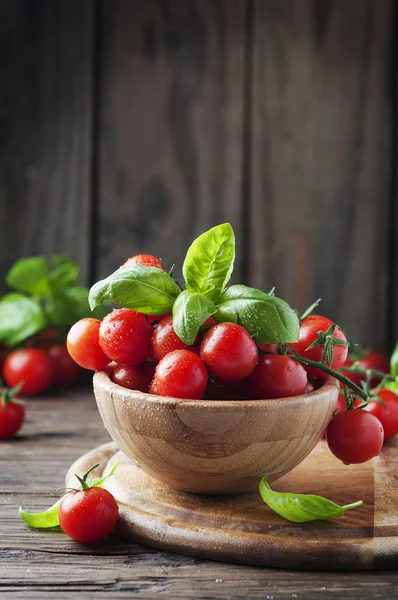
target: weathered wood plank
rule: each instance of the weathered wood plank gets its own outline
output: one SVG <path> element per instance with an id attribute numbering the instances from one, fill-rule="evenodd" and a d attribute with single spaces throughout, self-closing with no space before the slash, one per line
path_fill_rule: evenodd
<path id="1" fill-rule="evenodd" d="M 108 439 L 103 429 L 91 391 L 76 389 L 61 397 L 30 400 L 29 419 L 24 429 L 24 439 L 0 443 L 0 540 L 0 596 L 16 598 L 91 598 L 94 593 L 100 597 L 127 598 L 133 595 L 140 599 L 166 596 L 176 598 L 226 599 L 231 597 L 244 600 L 271 598 L 281 600 L 295 598 L 336 600 L 342 597 L 352 600 L 365 600 L 376 597 L 385 600 L 395 597 L 398 591 L 398 572 L 340 573 L 315 573 L 245 567 L 212 562 L 153 550 L 113 537 L 107 541 L 90 546 L 77 544 L 58 531 L 47 532 L 30 530 L 19 520 L 17 509 L 20 504 L 28 510 L 40 510 L 54 501 L 56 488 L 62 486 L 65 473 L 76 456 Z M 79 432 L 66 444 L 68 432 Z"/>
<path id="2" fill-rule="evenodd" d="M 320 295 L 323 299 L 322 311 L 347 328 L 351 338 L 362 343 L 384 347 L 386 341 L 387 235 L 391 128 L 389 102 L 389 90 L 392 4 L 390 0 L 303 2 L 291 0 L 285 2 L 254 0 L 254 22 L 252 132 L 251 281 L 265 290 L 275 284 L 277 293 L 302 309 Z"/>
<path id="3" fill-rule="evenodd" d="M 143 251 L 164 257 L 168 266 L 174 263 L 180 266 L 188 246 L 196 235 L 214 225 L 229 219 L 236 229 L 238 243 L 242 244 L 241 217 L 241 184 L 245 11 L 245 0 L 204 0 L 161 2 L 150 0 L 141 3 L 120 0 L 104 3 L 103 24 L 103 65 L 101 113 L 100 119 L 99 222 L 98 234 L 99 258 L 97 274 L 103 276 L 115 269 L 129 256 Z"/>
<path id="4" fill-rule="evenodd" d="M 0 89 L 0 131 L 1 143 L 0 166 L 0 220 L 4 227 L 0 239 L 0 273 L 4 274 L 12 262 L 20 256 L 38 254 L 67 253 L 80 261 L 84 280 L 87 275 L 90 246 L 90 171 L 91 147 L 93 0 L 62 2 L 47 0 L 1 0 L 0 38 L 2 77 Z M 0 276 L 0 289 L 4 286 Z"/>

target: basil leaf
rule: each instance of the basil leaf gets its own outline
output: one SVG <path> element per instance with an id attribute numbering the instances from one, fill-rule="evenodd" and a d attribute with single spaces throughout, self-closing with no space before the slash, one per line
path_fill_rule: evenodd
<path id="1" fill-rule="evenodd" d="M 62 255 L 54 255 L 51 260 L 52 264 L 51 270 L 49 274 L 49 278 L 51 289 L 55 291 L 62 290 L 71 286 L 76 286 L 80 272 L 78 264 L 73 260 L 66 256 Z"/>
<path id="2" fill-rule="evenodd" d="M 217 321 L 227 321 L 241 324 L 259 343 L 269 343 L 292 342 L 299 341 L 299 321 L 296 313 L 284 300 L 267 294 L 259 290 L 241 285 L 233 285 L 224 291 L 217 304 L 217 312 L 214 316 Z"/>
<path id="3" fill-rule="evenodd" d="M 385 387 L 397 395 L 398 395 L 398 377 L 395 378 L 397 379 L 393 382 L 387 382 L 384 387 Z"/>
<path id="4" fill-rule="evenodd" d="M 41 257 L 30 257 L 17 260 L 6 275 L 5 280 L 8 286 L 13 289 L 42 296 L 49 292 L 48 277 L 49 267 L 47 258 Z"/>
<path id="5" fill-rule="evenodd" d="M 16 293 L 5 294 L 0 301 L 0 341 L 8 346 L 15 346 L 30 336 L 35 334 L 46 326 L 46 320 L 40 304 L 36 301 Z"/>
<path id="6" fill-rule="evenodd" d="M 260 482 L 259 488 L 262 499 L 271 509 L 289 521 L 296 523 L 302 523 L 315 520 L 326 520 L 343 516 L 346 510 L 352 509 L 360 506 L 364 503 L 360 501 L 344 506 L 340 506 L 320 496 L 315 495 L 284 493 L 273 491 L 268 484 L 268 477 L 264 476 Z"/>
<path id="7" fill-rule="evenodd" d="M 86 317 L 90 317 L 102 319 L 110 310 L 110 305 L 107 303 L 91 311 L 88 300 L 89 292 L 88 288 L 78 286 L 74 286 L 65 289 L 59 292 L 55 292 L 50 296 L 45 299 L 44 309 L 50 325 L 63 326 L 69 326 L 81 319 Z"/>
<path id="8" fill-rule="evenodd" d="M 230 278 L 233 268 L 235 256 L 235 237 L 233 229 L 229 223 L 216 226 L 200 236 L 194 241 L 188 250 L 183 266 L 183 275 L 186 282 L 186 287 L 190 291 L 204 294 L 212 300 L 216 301 L 224 289 Z"/>
<path id="9" fill-rule="evenodd" d="M 55 527 L 59 525 L 59 507 L 63 499 L 62 497 L 52 506 L 47 510 L 43 512 L 39 513 L 28 513 L 23 510 L 21 506 L 19 509 L 19 515 L 22 520 L 31 527 L 38 529 L 45 528 L 50 528 Z"/>
<path id="10" fill-rule="evenodd" d="M 117 303 L 123 306 L 146 314 L 161 315 L 171 311 L 175 300 L 181 291 L 176 281 L 169 275 L 160 269 L 141 265 L 136 265 L 132 267 L 122 267 L 107 278 L 97 283 L 90 289 L 89 302 L 91 310 L 102 304 L 105 300 Z"/>
<path id="11" fill-rule="evenodd" d="M 398 378 L 398 342 L 392 354 L 390 361 L 390 371 L 392 376 L 396 378 Z"/>
<path id="12" fill-rule="evenodd" d="M 207 318 L 211 316 L 216 310 L 214 303 L 209 298 L 204 295 L 186 290 L 179 295 L 174 304 L 173 309 L 173 328 L 180 339 L 188 345 L 193 345 L 201 326 Z"/>

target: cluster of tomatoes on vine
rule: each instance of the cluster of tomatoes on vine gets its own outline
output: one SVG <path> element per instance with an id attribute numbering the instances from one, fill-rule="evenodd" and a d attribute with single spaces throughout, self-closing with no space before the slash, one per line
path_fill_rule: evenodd
<path id="1" fill-rule="evenodd" d="M 252 399 L 276 399 L 308 393 L 321 386 L 329 374 L 338 377 L 346 392 L 340 396 L 335 415 L 327 429 L 327 441 L 332 452 L 346 464 L 364 462 L 378 454 L 384 440 L 398 432 L 398 396 L 383 388 L 378 390 L 377 398 L 368 403 L 369 391 L 365 392 L 359 385 L 361 375 L 355 371 L 347 372 L 347 376 L 337 370 L 352 367 L 348 354 L 349 344 L 343 331 L 326 317 L 310 314 L 301 320 L 299 341 L 288 345 L 257 344 L 247 331 L 239 324 L 228 322 L 217 323 L 212 317 L 206 320 L 192 346 L 187 346 L 175 333 L 171 314 L 155 317 L 124 308 L 114 310 L 101 321 L 88 318 L 77 322 L 69 332 L 67 340 L 68 351 L 78 364 L 88 369 L 103 370 L 112 360 L 117 365 L 109 367 L 112 381 L 124 387 L 148 393 L 185 399 L 239 400 Z M 159 258 L 148 255 L 138 255 L 129 259 L 123 266 L 145 265 L 165 270 Z M 348 388 L 361 399 L 356 401 L 348 392 Z M 370 365 L 363 365 L 368 373 Z"/>

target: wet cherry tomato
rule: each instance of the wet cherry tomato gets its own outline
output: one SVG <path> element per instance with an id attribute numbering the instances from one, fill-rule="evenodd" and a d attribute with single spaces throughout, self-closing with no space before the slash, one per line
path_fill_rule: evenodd
<path id="1" fill-rule="evenodd" d="M 258 359 L 258 352 L 256 344 L 249 334 L 244 328 L 237 324 L 226 322 L 217 324 L 210 328 L 203 338 L 200 348 L 200 355 L 206 364 L 211 374 L 223 381 L 239 381 L 249 376 L 256 366 Z"/>
<path id="2" fill-rule="evenodd" d="M 336 415 L 330 423 L 327 429 L 327 441 L 329 448 L 333 454 L 345 464 L 356 464 L 365 462 L 378 455 L 383 444 L 384 436 L 383 427 L 379 420 L 369 412 L 362 409 L 352 409 L 343 411 Z"/>
<path id="3" fill-rule="evenodd" d="M 144 392 L 148 392 L 149 385 L 140 366 L 129 366 L 117 365 L 112 371 L 110 377 L 113 382 L 121 386 L 129 389 L 136 390 Z"/>
<path id="4" fill-rule="evenodd" d="M 252 396 L 257 399 L 269 399 L 287 397 L 294 395 L 304 394 L 308 383 L 307 373 L 301 364 L 292 358 L 286 356 L 275 354 L 265 354 L 259 358 L 258 364 L 247 380 L 248 385 Z"/>
<path id="5" fill-rule="evenodd" d="M 298 342 L 289 344 L 301 356 L 317 362 L 321 362 L 324 346 L 318 346 L 308 350 L 307 349 L 317 338 L 317 333 L 321 331 L 325 332 L 334 324 L 331 320 L 325 317 L 317 315 L 311 315 L 302 322 L 300 329 L 300 336 Z M 331 366 L 333 369 L 338 370 L 343 365 L 347 358 L 348 350 L 348 346 L 335 345 L 333 348 L 333 358 Z M 320 379 L 325 380 L 328 375 L 320 370 L 310 366 L 305 366 L 306 371 L 311 375 Z M 344 332 L 336 326 L 333 334 L 333 338 L 347 342 Z"/>
<path id="6" fill-rule="evenodd" d="M 105 489 L 98 487 L 93 487 L 86 490 L 77 491 L 73 491 L 67 494 L 63 499 L 59 508 L 59 520 L 63 531 L 73 539 L 79 542 L 90 543 L 105 539 L 113 529 L 116 523 L 118 516 L 118 506 L 112 494 Z"/>
<path id="7" fill-rule="evenodd" d="M 110 358 L 104 353 L 99 344 L 99 334 L 101 322 L 99 320 L 91 318 L 84 318 L 74 324 L 70 330 L 67 337 L 67 348 L 70 355 L 77 364 L 86 369 L 95 370 L 102 370 L 109 364 Z"/>
<path id="8" fill-rule="evenodd" d="M 156 327 L 153 333 L 152 340 L 152 352 L 153 358 L 157 361 L 159 361 L 171 351 L 189 348 L 177 335 L 174 330 L 172 322 L 172 316 L 170 315 L 161 320 Z"/>
<path id="9" fill-rule="evenodd" d="M 191 351 L 182 349 L 184 350 L 176 350 L 166 355 L 159 363 L 156 368 L 154 381 L 159 395 L 188 399 L 200 399 L 204 395 L 208 382 L 208 374 L 204 363 L 201 358 Z"/>
<path id="10" fill-rule="evenodd" d="M 99 344 L 105 354 L 111 359 L 120 364 L 128 366 L 133 366 L 138 365 L 146 360 L 149 356 L 151 349 L 151 342 L 153 331 L 144 314 L 124 308 L 114 310 L 105 317 L 101 324 L 99 332 Z"/>

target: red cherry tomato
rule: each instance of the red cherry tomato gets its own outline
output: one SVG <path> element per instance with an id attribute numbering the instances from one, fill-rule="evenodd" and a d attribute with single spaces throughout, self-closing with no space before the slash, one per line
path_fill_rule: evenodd
<path id="1" fill-rule="evenodd" d="M 200 399 L 204 395 L 208 382 L 208 374 L 205 366 L 201 358 L 194 353 L 188 350 L 175 350 L 164 357 L 159 363 L 156 368 L 155 377 L 154 381 L 159 395 L 188 399 Z"/>
<path id="2" fill-rule="evenodd" d="M 120 364 L 128 366 L 133 366 L 138 365 L 146 360 L 149 356 L 151 349 L 151 342 L 153 331 L 144 314 L 124 308 L 114 310 L 105 317 L 101 323 L 99 335 L 99 344 L 105 354 L 111 359 Z"/>
<path id="3" fill-rule="evenodd" d="M 72 358 L 69 353 L 65 344 L 50 345 L 46 350 L 46 352 L 52 362 L 54 374 L 54 384 L 62 386 L 69 384 L 77 380 L 81 373 L 81 368 Z"/>
<path id="4" fill-rule="evenodd" d="M 172 321 L 172 316 L 167 316 L 158 323 L 153 333 L 152 340 L 152 352 L 153 358 L 157 361 L 159 361 L 171 351 L 188 348 L 189 347 L 178 337 L 173 328 Z"/>
<path id="5" fill-rule="evenodd" d="M 200 356 L 206 364 L 211 374 L 223 381 L 238 381 L 248 377 L 255 367 L 258 360 L 258 351 L 255 343 L 247 331 L 239 325 L 234 323 L 224 322 L 211 327 L 204 337 L 201 344 L 200 351 Z"/>
<path id="6" fill-rule="evenodd" d="M 320 331 L 326 332 L 333 324 L 331 320 L 325 317 L 317 315 L 311 315 L 302 322 L 300 329 L 300 336 L 298 342 L 289 344 L 301 356 L 317 362 L 321 362 L 324 346 L 319 346 L 306 350 L 317 338 L 317 333 Z M 337 370 L 343 365 L 346 360 L 348 352 L 348 346 L 333 346 L 333 358 L 331 366 L 333 369 Z M 328 375 L 322 371 L 313 367 L 305 366 L 306 370 L 309 374 L 322 380 L 326 379 Z M 333 337 L 340 340 L 347 341 L 344 332 L 336 326 Z"/>
<path id="7" fill-rule="evenodd" d="M 104 353 L 99 344 L 99 332 L 101 323 L 99 320 L 91 318 L 84 318 L 75 323 L 70 330 L 67 337 L 67 350 L 75 362 L 83 368 L 93 370 L 102 370 L 109 364 L 110 360 L 108 356 Z"/>
<path id="8" fill-rule="evenodd" d="M 148 384 L 143 372 L 139 366 L 129 366 L 117 365 L 113 370 L 110 376 L 111 380 L 115 383 L 121 386 L 129 389 L 136 390 L 144 392 L 148 392 Z"/>
<path id="9" fill-rule="evenodd" d="M 4 395 L 4 391 L 0 388 L 0 439 L 8 439 L 14 437 L 17 432 L 21 429 L 25 419 L 25 406 L 17 401 L 19 400 L 15 395 L 13 398 L 5 400 L 6 396 Z"/>
<path id="10" fill-rule="evenodd" d="M 53 381 L 54 373 L 52 363 L 50 359 L 44 351 L 34 348 L 25 348 L 27 349 L 16 350 L 10 353 L 4 363 L 3 374 L 6 381 L 9 387 L 13 388 L 22 383 L 20 390 L 21 395 L 37 395 L 49 388 Z"/>
<path id="11" fill-rule="evenodd" d="M 59 520 L 63 531 L 73 539 L 79 542 L 90 543 L 105 539 L 113 529 L 117 521 L 118 515 L 118 506 L 113 496 L 105 489 L 97 487 L 93 487 L 83 491 L 74 491 L 67 494 L 62 501 L 59 510 Z"/>
<path id="12" fill-rule="evenodd" d="M 142 254 L 131 257 L 121 266 L 124 267 L 138 265 L 148 266 L 158 268 L 165 271 L 165 269 L 161 260 L 152 255 L 145 254 Z"/>
<path id="13" fill-rule="evenodd" d="M 383 387 L 378 393 L 378 395 L 383 402 L 385 406 L 376 401 L 371 401 L 365 409 L 379 419 L 384 429 L 384 439 L 387 440 L 395 437 L 398 433 L 398 397 L 395 393 Z"/>
<path id="14" fill-rule="evenodd" d="M 343 411 L 336 415 L 330 423 L 327 429 L 327 440 L 329 448 L 333 454 L 345 464 L 356 464 L 365 462 L 378 455 L 383 444 L 384 436 L 383 427 L 379 420 L 372 414 L 362 409 L 352 409 Z"/>
<path id="15" fill-rule="evenodd" d="M 304 394 L 308 381 L 307 374 L 302 365 L 290 357 L 276 354 L 267 354 L 260 357 L 258 364 L 247 380 L 248 385 L 252 396 L 257 399 L 269 399 L 280 398 Z"/>

